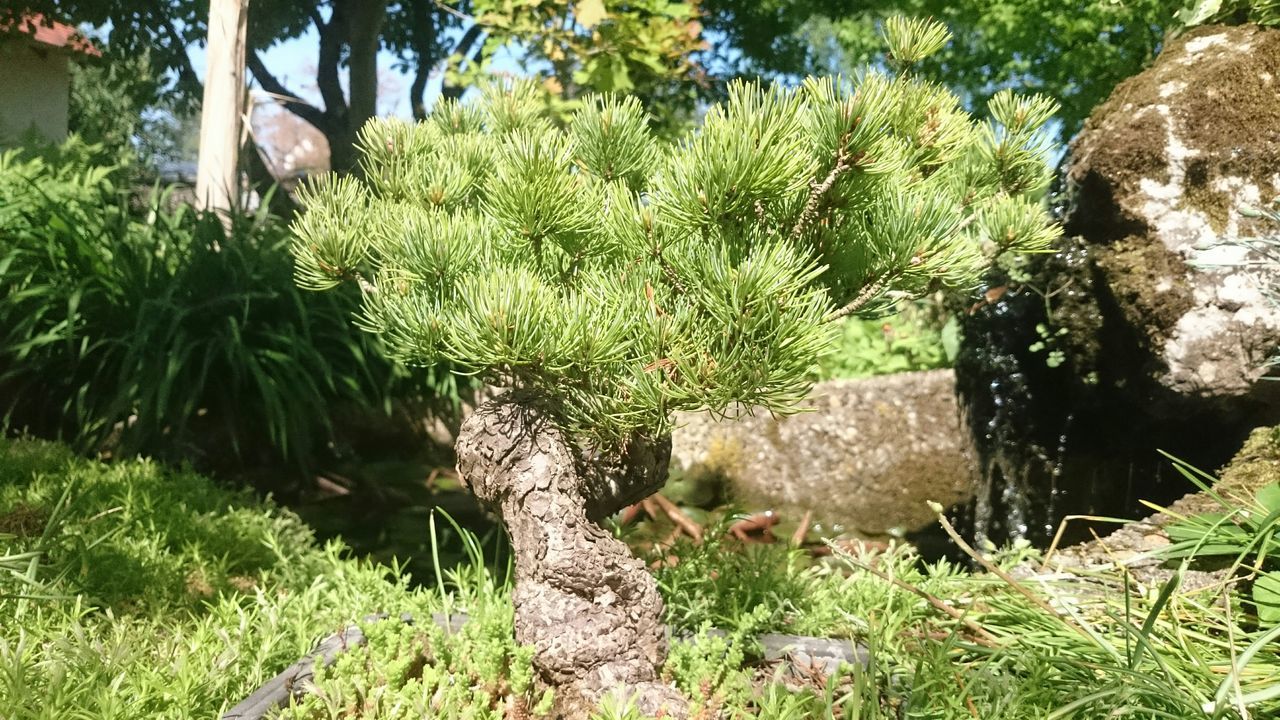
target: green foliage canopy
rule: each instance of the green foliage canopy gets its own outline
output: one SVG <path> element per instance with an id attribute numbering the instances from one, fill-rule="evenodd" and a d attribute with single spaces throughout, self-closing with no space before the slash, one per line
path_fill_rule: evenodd
<path id="1" fill-rule="evenodd" d="M 601 0 L 532 0 L 516 3 L 505 0 L 476 0 L 472 6 L 476 26 L 485 32 L 474 63 L 452 63 L 444 84 L 452 88 L 473 87 L 496 72 L 492 61 L 504 51 L 519 59 L 525 71 L 542 78 L 554 115 L 559 118 L 578 108 L 580 97 L 589 92 L 615 92 L 636 95 L 652 112 L 658 129 L 684 128 L 689 122 L 704 86 L 701 69 L 691 58 L 705 46 L 695 4 L 665 0 L 641 0 L 624 3 Z M 446 90 L 446 95 L 459 96 L 455 90 Z"/>
<path id="2" fill-rule="evenodd" d="M 946 30 L 935 23 L 894 20 L 885 25 L 896 74 L 867 69 L 851 81 L 810 79 L 796 89 L 735 82 L 725 103 L 710 108 L 702 128 L 672 147 L 655 142 L 639 101 L 607 95 L 591 97 L 562 130 L 545 119 L 533 85 L 490 86 L 477 104 L 446 103 L 422 123 L 380 118 L 365 126 L 360 139 L 364 180 L 329 177 L 308 189 L 294 244 L 302 285 L 322 290 L 353 279 L 365 289 L 361 320 L 401 361 L 423 363 L 446 359 L 492 382 L 541 396 L 569 430 L 598 443 L 622 442 L 630 433 L 664 433 L 674 410 L 726 412 L 740 403 L 786 413 L 806 394 L 815 360 L 832 345 L 835 318 L 880 308 L 935 287 L 971 287 L 994 256 L 1004 252 L 1045 250 L 1058 233 L 1033 197 L 1049 180 L 1042 127 L 1054 109 L 1051 101 L 1002 93 L 991 101 L 992 121 L 974 122 L 948 90 L 919 76 L 914 67 L 947 42 Z"/>
<path id="3" fill-rule="evenodd" d="M 875 0 L 855 3 L 826 0 L 705 0 L 701 5 L 709 32 L 723 35 L 726 40 L 707 52 L 704 63 L 730 65 L 732 70 L 765 76 L 784 75 L 852 67 L 885 59 L 876 26 L 897 14 L 935 17 L 948 24 L 956 37 L 926 64 L 931 74 L 957 92 L 976 113 L 997 91 L 1012 88 L 1043 93 L 1060 101 L 1061 137 L 1073 136 L 1096 105 L 1106 98 L 1119 82 L 1143 70 L 1159 52 L 1168 33 L 1201 24 L 1251 22 L 1266 25 L 1280 24 L 1280 3 L 1272 0 Z"/>
<path id="4" fill-rule="evenodd" d="M 1062 136 L 1074 135 L 1090 112 L 1121 81 L 1143 69 L 1158 53 L 1167 30 L 1175 25 L 1174 14 L 1179 4 L 1161 0 L 964 0 L 955 3 L 938 0 L 875 0 L 858 4 L 857 8 L 816 19 L 807 27 L 813 44 L 833 46 L 847 66 L 879 58 L 875 26 L 896 13 L 937 17 L 953 29 L 956 35 L 944 50 L 929 60 L 929 70 L 977 109 L 1001 89 L 1017 88 L 1046 94 L 1061 103 Z"/>

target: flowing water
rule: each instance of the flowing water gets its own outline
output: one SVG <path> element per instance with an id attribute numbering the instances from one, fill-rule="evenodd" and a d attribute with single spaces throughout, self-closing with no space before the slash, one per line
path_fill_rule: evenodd
<path id="1" fill-rule="evenodd" d="M 1003 277 L 993 281 L 995 300 L 971 309 L 964 324 L 965 342 L 957 362 L 958 392 L 978 449 L 981 476 L 976 500 L 955 518 L 979 542 L 1004 543 L 1021 537 L 1043 547 L 1051 541 L 1066 516 L 1081 515 L 1134 518 L 1151 513 L 1140 501 L 1167 503 L 1194 489 L 1172 469 L 1162 450 L 1213 473 L 1230 459 L 1258 418 L 1226 416 L 1207 404 L 1160 396 L 1160 390 L 1142 382 L 1147 357 L 1112 317 L 1106 297 L 1093 288 L 1094 269 L 1086 246 L 1068 241 L 1060 253 L 1044 256 L 1014 279 Z M 1074 520 L 1068 524 L 1063 541 L 1088 540 L 1091 531 L 1105 533 L 1107 522 Z"/>

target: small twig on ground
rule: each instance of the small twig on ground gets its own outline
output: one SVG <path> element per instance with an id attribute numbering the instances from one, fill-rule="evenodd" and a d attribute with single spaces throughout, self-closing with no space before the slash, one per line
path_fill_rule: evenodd
<path id="1" fill-rule="evenodd" d="M 855 540 L 831 541 L 846 552 L 855 552 L 852 548 L 856 545 L 859 551 L 863 553 L 871 552 L 876 554 L 885 552 L 892 546 L 888 542 L 856 539 Z M 829 545 L 814 545 L 809 550 L 810 554 L 816 557 L 831 555 L 832 551 Z"/>
<path id="2" fill-rule="evenodd" d="M 697 543 L 701 543 L 703 538 L 703 529 L 691 519 L 673 503 L 659 493 L 653 495 L 651 499 L 661 508 L 677 527 Z"/>
<path id="3" fill-rule="evenodd" d="M 629 524 L 634 521 L 639 514 L 642 508 L 642 503 L 635 503 L 623 509 L 619 518 L 619 524 L 624 526 Z"/>
<path id="4" fill-rule="evenodd" d="M 1103 516 L 1091 515 L 1066 515 L 1062 520 L 1057 529 L 1050 545 L 1045 554 L 1040 567 L 1042 571 L 1047 569 L 1051 558 L 1056 553 L 1068 523 L 1075 520 L 1086 520 L 1098 522 L 1114 522 L 1123 524 L 1129 521 L 1121 519 Z"/>
<path id="5" fill-rule="evenodd" d="M 728 528 L 727 532 L 742 542 L 758 542 L 747 534 L 756 531 L 760 531 L 764 542 L 771 542 L 775 539 L 770 528 L 778 522 L 778 516 L 772 511 L 765 511 L 736 521 Z"/>
<path id="6" fill-rule="evenodd" d="M 441 477 L 447 477 L 456 480 L 460 480 L 458 473 L 453 469 L 445 467 L 436 467 L 431 470 L 426 479 L 425 484 L 427 488 L 434 489 L 437 479 Z"/>
<path id="7" fill-rule="evenodd" d="M 805 543 L 812 519 L 812 510 L 806 510 L 798 526 L 791 539 L 792 546 L 800 547 Z"/>
<path id="8" fill-rule="evenodd" d="M 972 698 L 965 689 L 965 683 L 958 673 L 955 673 L 954 676 L 959 689 L 964 695 L 966 706 L 971 715 L 975 720 L 979 720 L 980 716 Z"/>
<path id="9" fill-rule="evenodd" d="M 1093 635 L 1071 618 L 1053 607 L 1048 601 L 1032 592 L 1017 580 L 979 553 L 962 538 L 947 518 L 940 504 L 930 503 L 931 508 L 936 514 L 943 529 L 956 545 L 972 559 L 979 563 L 985 570 L 995 575 L 1034 604 L 1090 640 L 1094 639 Z"/>
<path id="10" fill-rule="evenodd" d="M 998 639 L 980 625 L 940 599 L 924 590 L 885 573 L 856 558 L 851 554 L 828 539 L 827 543 L 841 560 L 901 589 L 905 590 L 923 599 L 933 607 L 966 626 L 985 647 L 996 647 L 1000 644 Z"/>

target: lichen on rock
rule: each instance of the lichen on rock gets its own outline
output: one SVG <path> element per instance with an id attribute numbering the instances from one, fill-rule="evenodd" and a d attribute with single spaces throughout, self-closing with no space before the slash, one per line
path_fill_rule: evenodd
<path id="1" fill-rule="evenodd" d="M 1072 205 L 1066 228 L 1097 246 L 1097 265 L 1122 316 L 1142 332 L 1155 356 L 1154 380 L 1177 395 L 1231 397 L 1254 394 L 1269 357 L 1280 344 L 1280 311 L 1268 292 L 1280 279 L 1275 267 L 1258 266 L 1244 241 L 1270 231 L 1242 213 L 1246 208 L 1268 205 L 1280 198 L 1280 31 L 1242 26 L 1200 28 L 1172 41 L 1151 68 L 1121 84 L 1094 113 L 1073 145 L 1068 176 Z"/>

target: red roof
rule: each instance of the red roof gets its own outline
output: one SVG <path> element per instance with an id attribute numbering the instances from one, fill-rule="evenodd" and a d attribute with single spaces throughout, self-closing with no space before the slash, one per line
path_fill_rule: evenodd
<path id="1" fill-rule="evenodd" d="M 48 46 L 67 49 L 98 57 L 102 53 L 74 27 L 63 23 L 48 20 L 39 14 L 30 14 L 20 17 L 16 22 L 16 31 L 29 36 L 36 42 Z M 0 30 L 13 32 L 15 23 L 11 21 L 0 26 Z"/>

